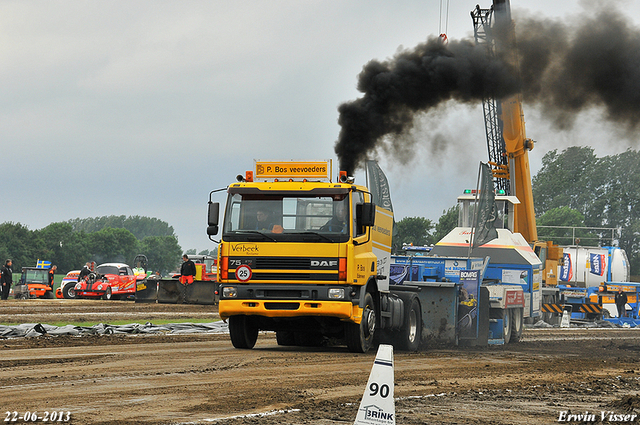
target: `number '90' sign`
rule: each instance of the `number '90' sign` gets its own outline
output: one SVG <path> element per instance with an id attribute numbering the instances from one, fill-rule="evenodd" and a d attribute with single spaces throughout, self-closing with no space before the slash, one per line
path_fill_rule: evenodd
<path id="1" fill-rule="evenodd" d="M 252 272 L 250 267 L 246 265 L 242 265 L 238 267 L 237 266 L 235 274 L 236 278 L 236 279 L 242 282 L 246 282 L 251 279 L 252 275 Z"/>
<path id="2" fill-rule="evenodd" d="M 383 398 L 385 398 L 389 396 L 390 389 L 388 385 L 386 384 L 378 385 L 378 383 L 374 382 L 372 382 L 369 387 L 370 392 L 369 396 L 374 396 L 378 395 Z"/>

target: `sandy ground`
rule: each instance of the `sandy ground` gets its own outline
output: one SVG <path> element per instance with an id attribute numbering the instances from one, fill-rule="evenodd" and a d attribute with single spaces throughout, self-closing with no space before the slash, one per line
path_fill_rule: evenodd
<path id="1" fill-rule="evenodd" d="M 0 340 L 0 398 L 6 420 L 36 410 L 40 416 L 50 412 L 69 412 L 69 423 L 80 424 L 314 424 L 352 424 L 375 356 L 375 351 L 362 355 L 349 353 L 345 347 L 302 348 L 278 346 L 272 333 L 261 333 L 254 350 L 235 350 L 226 335 L 110 335 L 83 337 L 38 337 Z M 428 347 L 417 353 L 395 352 L 395 376 L 396 420 L 398 424 L 551 424 L 568 414 L 594 414 L 594 421 L 569 423 L 623 423 L 601 419 L 601 412 L 619 414 L 640 414 L 640 329 L 527 329 L 520 344 L 479 348 Z M 216 306 L 138 304 L 121 301 L 52 300 L 26 300 L 0 302 L 0 323 L 47 323 L 65 320 L 117 320 L 125 318 L 139 323 L 161 319 L 217 318 Z M 638 417 L 625 423 L 640 423 Z"/>

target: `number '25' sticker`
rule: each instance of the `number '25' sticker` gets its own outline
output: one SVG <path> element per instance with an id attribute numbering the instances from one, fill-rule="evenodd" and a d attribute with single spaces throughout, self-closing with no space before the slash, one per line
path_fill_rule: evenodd
<path id="1" fill-rule="evenodd" d="M 242 265 L 238 267 L 237 266 L 235 273 L 236 279 L 242 282 L 246 282 L 250 280 L 252 276 L 252 272 L 251 268 L 247 265 Z"/>

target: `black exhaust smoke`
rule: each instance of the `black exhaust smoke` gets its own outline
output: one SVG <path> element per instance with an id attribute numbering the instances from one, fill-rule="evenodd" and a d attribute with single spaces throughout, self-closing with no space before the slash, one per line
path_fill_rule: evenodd
<path id="1" fill-rule="evenodd" d="M 448 100 L 470 103 L 476 103 L 487 97 L 501 98 L 521 92 L 526 103 L 542 107 L 544 116 L 558 129 L 570 129 L 578 113 L 594 106 L 603 106 L 607 120 L 621 124 L 630 133 L 636 132 L 640 118 L 640 31 L 618 11 L 609 7 L 575 19 L 575 26 L 558 21 L 527 18 L 516 21 L 518 62 L 519 73 L 509 60 L 500 57 L 490 58 L 485 49 L 470 40 L 452 41 L 445 45 L 435 38 L 397 54 L 389 61 L 373 60 L 364 66 L 358 78 L 358 90 L 364 94 L 361 98 L 338 106 L 341 130 L 334 149 L 340 161 L 340 169 L 351 175 L 378 146 L 386 135 L 395 143 L 406 143 L 406 134 L 412 127 L 416 113 L 424 113 Z M 402 147 L 395 147 L 397 152 L 403 151 Z"/>

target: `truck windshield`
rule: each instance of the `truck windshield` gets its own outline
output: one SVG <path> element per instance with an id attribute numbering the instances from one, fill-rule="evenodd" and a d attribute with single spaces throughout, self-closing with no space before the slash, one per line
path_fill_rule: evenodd
<path id="1" fill-rule="evenodd" d="M 349 240 L 352 227 L 351 220 L 352 215 L 349 208 L 349 196 L 344 193 L 333 195 L 307 196 L 301 196 L 297 194 L 285 194 L 271 195 L 262 193 L 258 194 L 237 194 L 230 194 L 227 202 L 223 232 L 223 239 L 230 241 L 277 241 L 300 242 L 344 242 Z"/>

